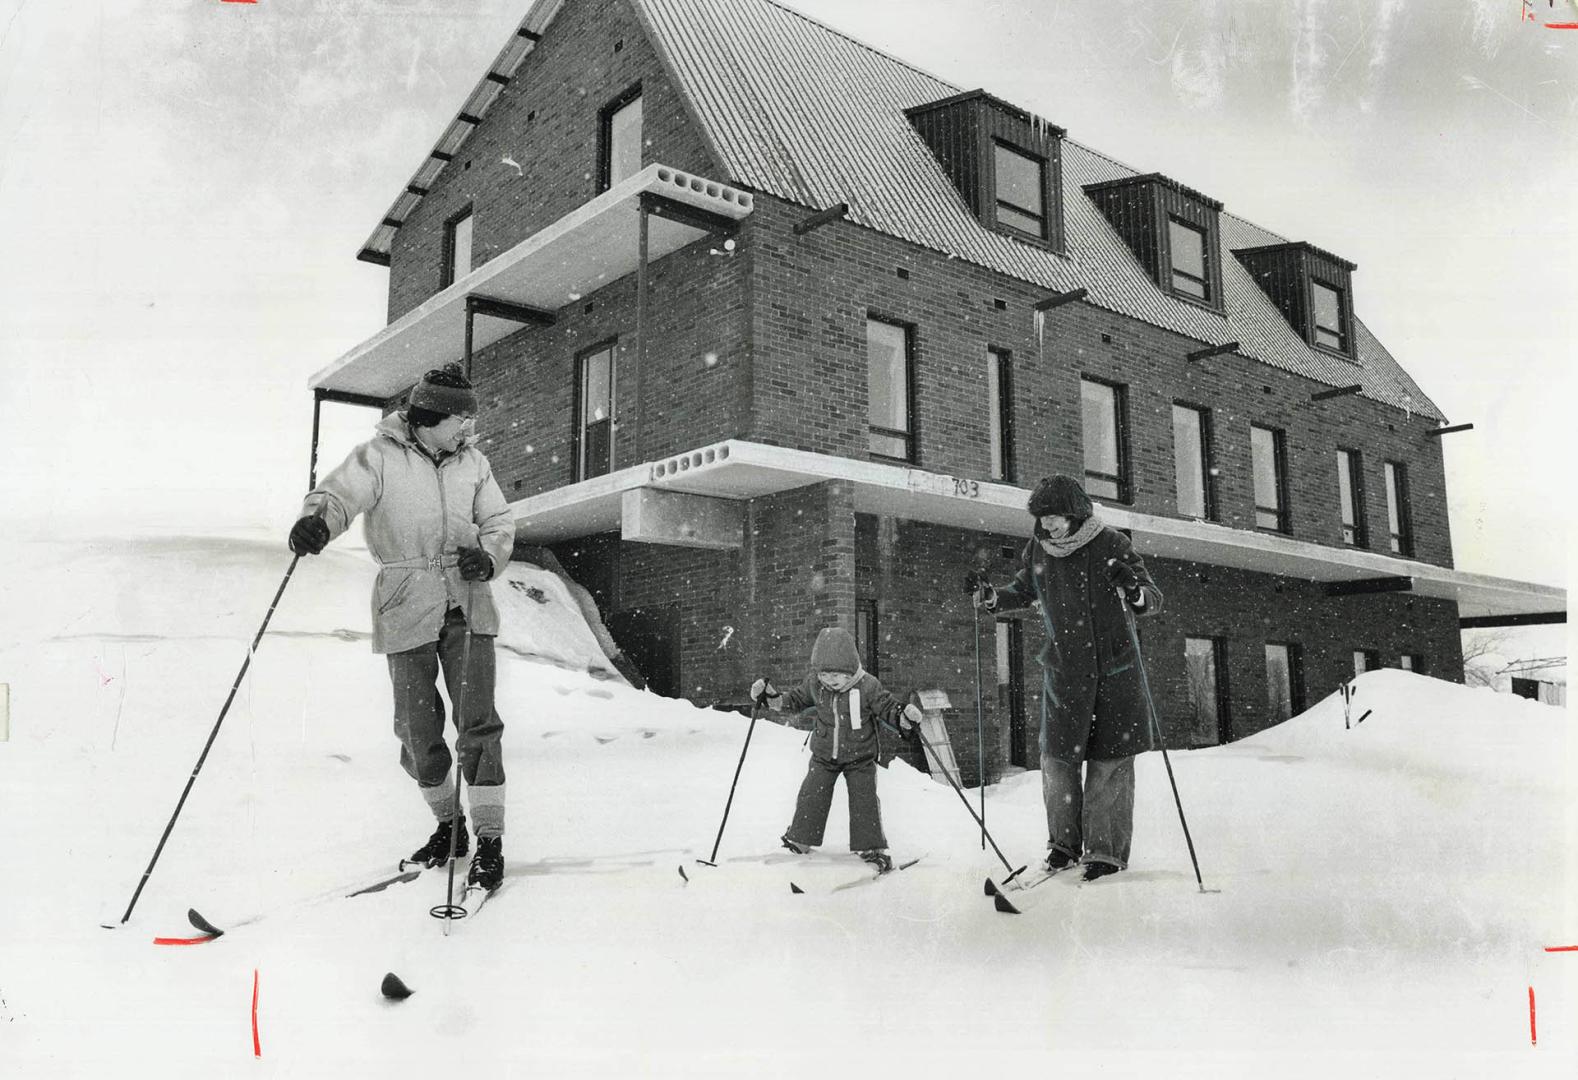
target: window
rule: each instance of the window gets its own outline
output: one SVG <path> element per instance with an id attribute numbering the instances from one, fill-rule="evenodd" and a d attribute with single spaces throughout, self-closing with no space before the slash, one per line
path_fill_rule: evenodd
<path id="1" fill-rule="evenodd" d="M 1124 388 L 1086 378 L 1081 382 L 1085 480 L 1087 493 L 1092 496 L 1127 502 L 1130 497 L 1126 440 L 1123 420 L 1124 412 Z"/>
<path id="2" fill-rule="evenodd" d="M 1380 665 L 1379 653 L 1375 650 L 1363 649 L 1357 649 L 1352 652 L 1355 677 L 1368 671 L 1377 669 Z"/>
<path id="3" fill-rule="evenodd" d="M 643 109 L 640 84 L 627 91 L 602 111 L 600 139 L 599 191 L 604 191 L 641 170 L 643 155 Z"/>
<path id="4" fill-rule="evenodd" d="M 857 600 L 855 629 L 856 642 L 862 665 L 869 674 L 878 676 L 878 633 L 877 604 L 874 599 Z"/>
<path id="5" fill-rule="evenodd" d="M 472 268 L 474 219 L 472 209 L 468 207 L 445 224 L 441 288 L 446 288 L 470 272 Z"/>
<path id="6" fill-rule="evenodd" d="M 1347 352 L 1347 338 L 1343 328 L 1343 291 L 1331 285 L 1317 280 L 1311 281 L 1313 341 L 1317 345 L 1341 352 Z"/>
<path id="7" fill-rule="evenodd" d="M 1009 764 L 1022 767 L 1031 767 L 1032 749 L 1026 717 L 1023 659 L 1023 624 L 1018 619 L 995 620 L 996 669 L 999 706 L 1007 711 L 1008 721 L 1005 726 L 1009 736 L 1008 754 Z"/>
<path id="8" fill-rule="evenodd" d="M 1173 425 L 1175 470 L 1178 510 L 1179 515 L 1208 520 L 1215 519 L 1213 471 L 1210 444 L 1210 418 L 1207 410 L 1175 403 L 1173 407 Z"/>
<path id="9" fill-rule="evenodd" d="M 1225 644 L 1222 639 L 1185 637 L 1188 704 L 1190 713 L 1190 746 L 1195 747 L 1211 746 L 1230 741 L 1230 727 L 1223 674 L 1225 667 Z"/>
<path id="10" fill-rule="evenodd" d="M 994 144 L 996 219 L 998 224 L 1040 239 L 1047 238 L 1046 195 L 1046 161 L 998 142 Z"/>
<path id="11" fill-rule="evenodd" d="M 906 327 L 872 318 L 867 319 L 869 419 L 869 448 L 872 455 L 904 461 L 912 461 L 914 445 L 910 404 L 912 366 L 910 329 Z"/>
<path id="12" fill-rule="evenodd" d="M 1168 222 L 1172 288 L 1177 293 L 1203 301 L 1210 299 L 1206 257 L 1206 234 L 1205 230 L 1170 216 Z"/>
<path id="13" fill-rule="evenodd" d="M 1251 425 L 1251 443 L 1255 498 L 1256 528 L 1286 533 L 1290 531 L 1287 498 L 1286 460 L 1283 432 Z"/>
<path id="14" fill-rule="evenodd" d="M 1015 478 L 1011 356 L 1007 351 L 988 347 L 987 352 L 987 367 L 990 456 L 990 474 L 991 478 L 1012 482 Z"/>
<path id="15" fill-rule="evenodd" d="M 1399 666 L 1401 670 L 1424 674 L 1424 667 L 1423 658 L 1417 654 L 1402 653 L 1399 658 Z"/>
<path id="16" fill-rule="evenodd" d="M 1363 504 L 1362 470 L 1360 453 L 1354 450 L 1338 449 L 1337 455 L 1342 535 L 1343 543 L 1355 546 L 1365 546 L 1367 542 Z"/>
<path id="17" fill-rule="evenodd" d="M 1406 468 L 1403 464 L 1389 461 L 1384 464 L 1390 546 L 1391 552 L 1410 557 L 1413 553 L 1413 542 L 1409 506 Z"/>
<path id="18" fill-rule="evenodd" d="M 1268 643 L 1265 648 L 1268 696 L 1268 716 L 1273 723 L 1284 721 L 1303 711 L 1302 661 L 1300 647 L 1290 644 Z"/>
<path id="19" fill-rule="evenodd" d="M 613 463 L 614 344 L 606 343 L 579 357 L 577 448 L 577 481 L 610 473 Z"/>

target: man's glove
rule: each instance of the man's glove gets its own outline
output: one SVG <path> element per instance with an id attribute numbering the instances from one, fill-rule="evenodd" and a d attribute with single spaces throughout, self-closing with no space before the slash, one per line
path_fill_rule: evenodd
<path id="1" fill-rule="evenodd" d="M 468 581 L 484 581 L 490 579 L 493 573 L 493 562 L 490 556 L 479 548 L 471 547 L 459 547 L 458 552 L 458 566 L 462 579 Z"/>
<path id="2" fill-rule="evenodd" d="M 1132 599 L 1134 595 L 1140 588 L 1141 580 L 1136 570 L 1128 563 L 1114 559 L 1110 559 L 1107 565 L 1107 573 L 1110 583 L 1121 590 Z"/>
<path id="3" fill-rule="evenodd" d="M 775 689 L 770 682 L 759 677 L 752 684 L 750 688 L 750 698 L 753 703 L 764 704 L 768 698 L 775 698 L 780 696 L 780 692 Z"/>
<path id="4" fill-rule="evenodd" d="M 972 604 L 979 609 L 983 607 L 989 610 L 996 607 L 996 590 L 989 582 L 983 571 L 972 570 L 965 575 L 963 583 L 965 592 L 972 594 Z"/>
<path id="5" fill-rule="evenodd" d="M 906 731 L 920 724 L 923 719 L 923 712 L 914 704 L 906 704 L 900 719 L 901 728 Z"/>
<path id="6" fill-rule="evenodd" d="M 330 539 L 330 528 L 320 516 L 310 515 L 301 518 L 294 524 L 289 535 L 288 544 L 292 552 L 298 556 L 320 554 Z"/>

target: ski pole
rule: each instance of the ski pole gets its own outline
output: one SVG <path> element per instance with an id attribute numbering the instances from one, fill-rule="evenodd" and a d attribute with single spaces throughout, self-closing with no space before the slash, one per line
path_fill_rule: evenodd
<path id="1" fill-rule="evenodd" d="M 161 855 L 198 775 L 202 768 L 250 664 L 257 647 L 300 559 L 300 555 L 294 555 L 249 648 L 211 731 L 159 841 L 151 860 L 137 886 L 120 923 L 124 925 L 129 919 L 135 906 Z"/>
<path id="2" fill-rule="evenodd" d="M 999 849 L 987 830 L 983 819 L 977 814 L 957 782 L 955 782 L 933 744 L 926 737 L 917 724 L 915 730 L 922 743 L 931 753 L 932 760 L 937 762 L 940 770 L 952 788 L 960 798 L 966 809 L 981 826 L 983 836 L 1006 869 L 1010 871 L 1009 875 L 1004 879 L 1005 883 L 1014 879 L 1028 867 L 1022 866 L 1015 869 Z"/>
<path id="3" fill-rule="evenodd" d="M 430 915 L 444 920 L 444 934 L 448 936 L 450 921 L 466 916 L 465 906 L 456 904 L 454 894 L 456 855 L 461 818 L 463 774 L 463 757 L 461 743 L 466 718 L 464 708 L 469 677 L 469 659 L 472 641 L 472 633 L 469 614 L 467 614 L 462 650 L 461 678 L 459 690 L 454 703 L 456 730 L 454 805 L 451 821 L 451 832 L 448 856 L 447 894 L 446 903 L 430 908 Z M 469 581 L 467 591 L 469 600 L 473 591 Z"/>
<path id="4" fill-rule="evenodd" d="M 1152 733 L 1161 751 L 1200 892 L 1206 892 L 1175 778 L 1161 733 L 1142 655 L 1140 649 L 1134 616 L 1121 587 L 1117 591 L 1119 602 L 1124 614 L 1125 621 L 1147 704 L 1149 721 Z"/>
<path id="5" fill-rule="evenodd" d="M 716 867 L 716 858 L 729 814 L 737 784 L 756 723 L 765 702 L 766 693 L 764 689 L 763 695 L 754 702 L 747 734 L 736 769 L 720 825 L 709 860 L 698 859 L 697 862 L 712 867 Z"/>
<path id="6" fill-rule="evenodd" d="M 984 757 L 984 751 L 982 689 L 982 670 L 980 636 L 980 608 L 972 604 L 974 615 L 975 679 L 975 688 L 977 723 L 978 765 L 980 785 L 980 809 L 979 818 L 982 830 L 981 847 L 984 852 L 987 839 L 985 821 L 986 812 L 985 799 L 985 787 L 987 782 L 986 763 Z"/>

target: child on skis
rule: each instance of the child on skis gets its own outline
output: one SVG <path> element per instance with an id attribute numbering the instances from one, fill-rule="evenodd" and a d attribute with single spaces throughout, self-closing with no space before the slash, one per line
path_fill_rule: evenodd
<path id="1" fill-rule="evenodd" d="M 862 667 L 854 638 L 847 630 L 833 626 L 820 631 L 811 651 L 810 668 L 802 683 L 781 694 L 764 679 L 756 679 L 750 690 L 753 703 L 767 699 L 775 710 L 796 712 L 815 707 L 816 714 L 810 742 L 812 758 L 799 791 L 794 819 L 782 838 L 783 846 L 801 855 L 821 844 L 837 778 L 843 775 L 849 795 L 850 849 L 883 872 L 893 868 L 883 830 L 876 786 L 876 770 L 880 746 L 879 723 L 899 724 L 906 728 L 921 721 L 921 713 L 912 705 L 904 705 Z"/>

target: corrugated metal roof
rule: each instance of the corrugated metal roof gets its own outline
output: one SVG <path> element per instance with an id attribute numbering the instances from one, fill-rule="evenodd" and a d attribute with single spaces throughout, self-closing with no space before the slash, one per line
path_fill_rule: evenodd
<path id="1" fill-rule="evenodd" d="M 1228 213 L 1220 215 L 1225 316 L 1163 293 L 1082 189 L 1083 185 L 1135 176 L 1137 172 L 1075 141 L 1065 140 L 1063 182 L 1067 255 L 1062 256 L 987 229 L 973 216 L 904 112 L 963 90 L 770 0 L 632 0 L 683 93 L 688 97 L 730 180 L 814 208 L 846 202 L 853 222 L 1055 291 L 1088 288 L 1088 302 L 1213 345 L 1237 339 L 1241 354 L 1331 386 L 1362 383 L 1364 396 L 1440 420 L 1443 416 L 1356 317 L 1357 364 L 1312 348 L 1293 329 L 1230 251 L 1287 240 Z"/>

